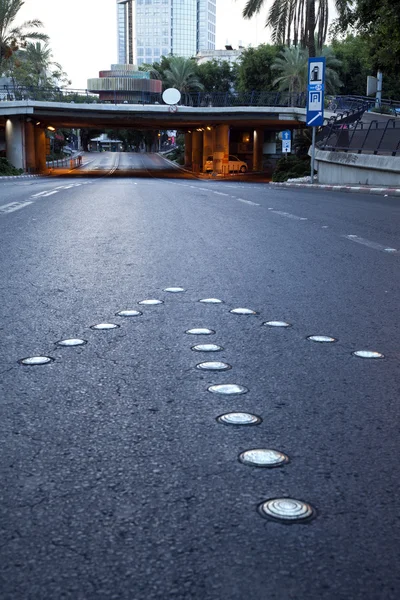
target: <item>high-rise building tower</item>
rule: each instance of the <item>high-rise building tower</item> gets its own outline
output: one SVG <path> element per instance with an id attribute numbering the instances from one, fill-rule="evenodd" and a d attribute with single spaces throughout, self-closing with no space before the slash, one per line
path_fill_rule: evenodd
<path id="1" fill-rule="evenodd" d="M 132 64 L 133 62 L 133 4 L 132 0 L 117 0 L 117 22 L 118 44 L 118 64 Z"/>
<path id="2" fill-rule="evenodd" d="M 216 7 L 216 0 L 117 0 L 118 32 L 118 63 L 123 63 L 140 65 L 144 63 L 152 63 L 159 60 L 161 56 L 173 55 L 187 57 L 195 56 L 198 51 L 215 49 Z"/>

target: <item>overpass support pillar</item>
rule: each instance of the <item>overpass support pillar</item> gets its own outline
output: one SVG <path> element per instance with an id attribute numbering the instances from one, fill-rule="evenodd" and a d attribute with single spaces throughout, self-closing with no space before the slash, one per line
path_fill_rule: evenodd
<path id="1" fill-rule="evenodd" d="M 214 173 L 221 173 L 228 172 L 229 154 L 229 125 L 218 125 L 215 129 L 214 147 L 213 156 L 213 163 Z"/>
<path id="2" fill-rule="evenodd" d="M 24 171 L 26 166 L 25 159 L 25 140 L 24 121 L 17 117 L 15 117 L 6 119 L 5 133 L 6 143 L 6 158 L 15 168 L 24 169 Z"/>
<path id="3" fill-rule="evenodd" d="M 184 166 L 190 168 L 192 165 L 192 133 L 185 133 L 185 141 L 184 139 L 185 147 L 185 155 Z"/>
<path id="4" fill-rule="evenodd" d="M 206 128 L 203 133 L 203 158 L 202 165 L 203 173 L 205 170 L 205 164 L 207 160 L 208 156 L 212 156 L 213 154 L 213 131 L 210 127 L 210 129 Z"/>
<path id="5" fill-rule="evenodd" d="M 36 163 L 35 140 L 35 131 L 34 126 L 32 122 L 26 122 L 25 125 L 25 167 L 26 171 L 32 173 L 36 173 Z"/>
<path id="6" fill-rule="evenodd" d="M 203 132 L 194 131 L 192 135 L 192 170 L 195 172 L 199 172 L 203 164 Z"/>
<path id="7" fill-rule="evenodd" d="M 254 129 L 253 146 L 253 171 L 261 171 L 262 169 L 263 148 L 264 140 L 264 133 L 263 129 Z"/>
<path id="8" fill-rule="evenodd" d="M 36 168 L 36 173 L 45 173 L 47 169 L 46 168 L 46 139 L 45 130 L 37 127 L 34 130 L 34 144 L 35 148 Z"/>

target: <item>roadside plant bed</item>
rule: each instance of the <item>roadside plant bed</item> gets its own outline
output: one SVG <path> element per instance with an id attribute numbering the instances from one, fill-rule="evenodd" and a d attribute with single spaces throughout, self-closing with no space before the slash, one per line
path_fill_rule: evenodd
<path id="1" fill-rule="evenodd" d="M 310 157 L 306 156 L 287 155 L 278 160 L 276 167 L 272 175 L 272 181 L 277 182 L 284 182 L 290 179 L 298 178 L 310 175 Z"/>
<path id="2" fill-rule="evenodd" d="M 11 176 L 20 175 L 23 173 L 23 169 L 18 169 L 14 167 L 10 164 L 6 158 L 2 157 L 0 157 L 0 176 Z"/>

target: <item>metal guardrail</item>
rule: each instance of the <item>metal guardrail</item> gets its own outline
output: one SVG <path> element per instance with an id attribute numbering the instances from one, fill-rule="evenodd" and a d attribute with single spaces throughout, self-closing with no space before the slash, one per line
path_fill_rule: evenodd
<path id="1" fill-rule="evenodd" d="M 393 116 L 400 115 L 400 100 L 383 99 L 377 104 L 375 98 L 364 96 L 344 95 L 342 96 L 337 96 L 330 101 L 327 108 L 336 112 L 338 112 L 356 109 L 358 107 L 365 107 L 365 111 L 370 111 L 376 108 L 386 114 L 392 114 Z"/>
<path id="2" fill-rule="evenodd" d="M 381 120 L 374 119 L 368 123 L 359 122 L 352 124 L 333 122 L 329 124 L 318 134 L 317 141 L 318 148 L 322 150 L 333 151 L 348 152 L 360 154 L 367 153 L 376 155 L 383 154 L 395 156 L 400 155 L 400 119 L 395 118 L 389 119 L 385 122 Z"/>
<path id="3" fill-rule="evenodd" d="M 112 99 L 100 100 L 98 96 L 86 89 L 29 87 L 14 85 L 2 85 L 0 89 L 0 101 L 31 100 L 54 102 L 62 102 L 92 104 L 164 104 L 161 94 L 146 92 L 133 92 L 129 94 L 115 91 L 112 95 Z M 233 107 L 237 106 L 284 107 L 306 107 L 306 92 L 294 93 L 274 91 L 252 91 L 250 92 L 200 92 L 182 95 L 180 105 L 196 107 Z M 332 98 L 327 108 L 335 112 L 350 111 L 360 109 L 369 110 L 375 106 L 375 100 L 369 97 L 350 95 L 343 95 Z M 381 104 L 382 108 L 394 114 L 400 114 L 400 101 L 382 99 Z"/>
<path id="4" fill-rule="evenodd" d="M 79 167 L 82 163 L 82 153 L 72 157 L 67 157 L 50 161 L 46 161 L 46 166 L 51 169 L 51 168 L 68 167 L 72 169 Z"/>
<path id="5" fill-rule="evenodd" d="M 0 86 L 0 101 L 31 100 L 54 102 L 62 102 L 92 104 L 164 104 L 161 94 L 145 92 L 137 93 L 134 98 L 126 94 L 115 92 L 113 100 L 100 100 L 97 95 L 91 94 L 88 90 L 62 89 L 56 90 L 52 89 L 14 86 Z M 305 107 L 306 99 L 306 93 L 294 93 L 274 91 L 254 91 L 250 92 L 238 92 L 216 93 L 200 92 L 188 94 L 182 94 L 180 105 L 195 107 L 214 107 L 257 106 L 263 107 L 267 106 L 290 107 Z"/>

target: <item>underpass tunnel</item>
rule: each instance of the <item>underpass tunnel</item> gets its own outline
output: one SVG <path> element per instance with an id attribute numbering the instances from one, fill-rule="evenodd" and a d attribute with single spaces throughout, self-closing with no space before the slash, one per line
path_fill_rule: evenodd
<path id="1" fill-rule="evenodd" d="M 56 136 L 59 129 L 73 129 L 99 133 L 90 137 L 93 141 L 92 150 L 100 149 L 99 135 L 104 131 L 125 129 L 146 132 L 146 149 L 157 153 L 162 149 L 160 144 L 162 132 L 173 130 L 184 139 L 181 164 L 177 166 L 165 159 L 162 167 L 156 162 L 148 161 L 140 170 L 139 161 L 131 159 L 134 166 L 130 167 L 128 159 L 124 159 L 117 165 L 108 157 L 110 165 L 104 160 L 97 170 L 116 176 L 122 173 L 136 175 L 141 170 L 149 175 L 154 170 L 159 174 L 168 174 L 181 167 L 181 176 L 223 176 L 240 175 L 269 177 L 277 160 L 282 156 L 277 134 L 284 129 L 301 129 L 306 125 L 292 116 L 275 113 L 268 114 L 263 112 L 250 116 L 233 113 L 231 117 L 223 111 L 220 118 L 208 117 L 202 112 L 182 107 L 182 113 L 158 112 L 159 107 L 145 107 L 148 112 L 138 115 L 128 114 L 126 106 L 117 105 L 111 109 L 106 105 L 98 106 L 88 114 L 78 105 L 70 109 L 56 107 L 53 112 L 47 107 L 31 115 L 25 114 L 7 115 L 0 123 L 0 145 L 2 128 L 6 157 L 12 165 L 28 173 L 46 174 L 49 170 L 49 135 Z M 70 163 L 66 157 L 64 165 L 51 165 L 52 169 L 61 168 L 70 175 L 80 175 L 86 168 L 78 160 Z M 122 150 L 117 144 L 108 144 L 106 150 Z M 117 136 L 111 141 L 118 142 Z"/>

